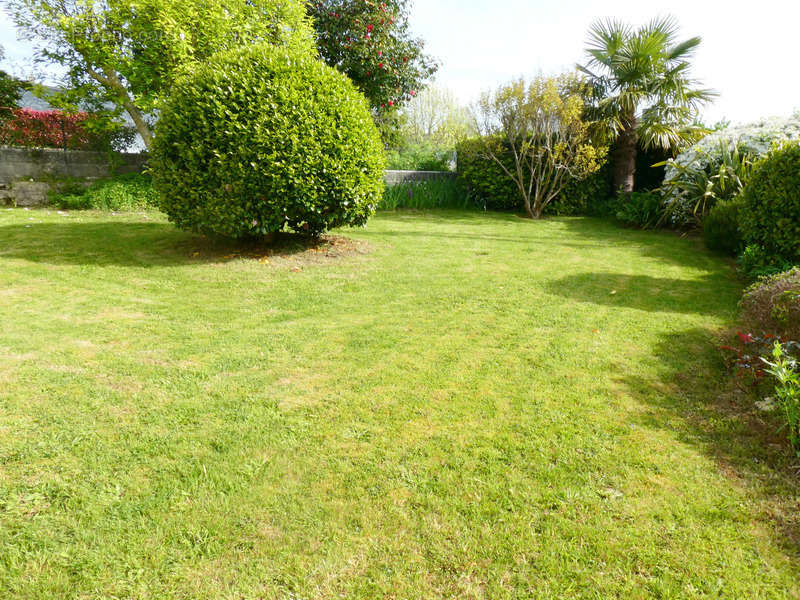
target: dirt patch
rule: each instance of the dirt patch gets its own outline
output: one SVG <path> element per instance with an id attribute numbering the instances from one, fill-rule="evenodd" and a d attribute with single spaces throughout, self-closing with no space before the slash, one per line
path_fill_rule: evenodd
<path id="1" fill-rule="evenodd" d="M 228 262 L 238 260 L 248 260 L 257 261 L 267 264 L 271 263 L 291 265 L 297 268 L 307 265 L 317 265 L 355 256 L 368 254 L 371 250 L 370 246 L 365 242 L 341 236 L 327 235 L 315 238 L 293 234 L 280 233 L 268 239 L 237 242 L 204 238 L 195 242 L 186 248 L 191 258 L 202 261 Z"/>

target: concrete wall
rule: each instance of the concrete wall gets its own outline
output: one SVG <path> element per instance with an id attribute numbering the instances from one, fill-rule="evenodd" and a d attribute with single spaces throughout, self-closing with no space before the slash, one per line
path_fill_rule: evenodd
<path id="1" fill-rule="evenodd" d="M 456 178 L 456 173 L 439 171 L 412 171 L 390 170 L 385 173 L 385 181 L 387 185 L 392 185 L 411 182 L 427 181 L 437 179 L 452 179 Z"/>
<path id="2" fill-rule="evenodd" d="M 113 169 L 114 174 L 140 172 L 146 160 L 146 154 L 119 154 L 117 164 L 112 166 L 108 153 L 71 150 L 67 151 L 51 149 L 31 149 L 0 147 L 0 205 L 7 204 L 23 206 L 35 206 L 47 203 L 47 193 L 50 188 L 50 182 L 67 177 L 89 181 L 111 175 Z"/>
<path id="3" fill-rule="evenodd" d="M 28 149 L 0 147 L 0 205 L 34 206 L 47 204 L 48 199 L 47 195 L 53 181 L 65 178 L 84 179 L 87 183 L 93 180 L 109 176 L 112 170 L 108 153 L 71 150 L 67 151 L 48 149 Z M 386 171 L 385 178 L 387 185 L 442 179 L 451 179 L 456 177 L 456 173 L 435 171 Z M 118 154 L 119 161 L 113 170 L 117 174 L 141 171 L 146 159 L 146 154 Z"/>

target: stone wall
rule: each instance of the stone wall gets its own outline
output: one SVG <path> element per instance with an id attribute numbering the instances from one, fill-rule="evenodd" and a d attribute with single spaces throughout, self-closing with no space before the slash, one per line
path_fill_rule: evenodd
<path id="1" fill-rule="evenodd" d="M 146 154 L 117 154 L 113 166 L 108 153 L 71 150 L 67 151 L 51 149 L 31 149 L 0 147 L 0 205 L 7 204 L 22 206 L 35 206 L 47 203 L 47 194 L 52 183 L 66 178 L 81 179 L 87 182 L 111 175 L 112 171 L 116 174 L 140 172 L 146 160 Z"/>

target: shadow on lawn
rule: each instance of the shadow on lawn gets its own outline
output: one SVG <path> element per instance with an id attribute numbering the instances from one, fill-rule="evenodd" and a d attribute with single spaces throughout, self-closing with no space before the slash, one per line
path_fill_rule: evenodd
<path id="1" fill-rule="evenodd" d="M 737 389 L 725 375 L 723 361 L 714 346 L 720 335 L 706 329 L 696 328 L 687 331 L 664 335 L 653 351 L 661 366 L 657 381 L 633 374 L 625 375 L 619 379 L 641 403 L 653 408 L 641 417 L 641 425 L 646 428 L 671 430 L 683 442 L 696 447 L 715 462 L 721 473 L 760 505 L 766 523 L 773 523 L 778 527 L 774 538 L 786 550 L 800 559 L 800 515 L 797 510 L 800 499 L 800 459 L 794 455 L 785 436 L 779 432 L 780 423 L 776 416 L 760 412 L 755 406 L 755 398 Z"/>
<path id="2" fill-rule="evenodd" d="M 542 242 L 549 242 L 555 247 L 563 247 L 596 253 L 615 248 L 634 250 L 641 255 L 684 267 L 688 266 L 707 271 L 718 271 L 723 259 L 707 250 L 699 238 L 668 230 L 646 231 L 624 227 L 610 219 L 593 217 L 548 217 L 540 221 L 533 221 L 523 215 L 503 212 L 459 211 L 416 211 L 403 210 L 395 212 L 387 211 L 379 213 L 382 222 L 397 223 L 398 229 L 390 231 L 383 231 L 375 235 L 386 236 L 431 238 L 446 241 L 493 241 L 523 246 L 535 251 Z M 420 222 L 446 226 L 442 229 L 421 230 L 407 227 Z M 487 220 L 502 227 L 487 230 Z M 371 235 L 368 229 L 364 235 Z M 451 226 L 462 227 L 455 230 Z"/>
<path id="3" fill-rule="evenodd" d="M 569 275 L 548 283 L 547 288 L 549 293 L 574 300 L 612 307 L 624 307 L 653 312 L 674 312 L 688 314 L 701 314 L 718 315 L 720 311 L 720 294 L 730 295 L 733 300 L 738 289 L 725 272 L 705 275 L 701 278 L 692 280 L 612 273 L 589 272 Z"/>
<path id="4" fill-rule="evenodd" d="M 204 263 L 215 263 L 242 258 L 289 257 L 328 246 L 337 245 L 342 238 L 325 237 L 317 239 L 291 234 L 281 234 L 268 243 L 264 241 L 237 241 L 220 238 L 211 238 L 181 231 L 168 223 L 94 222 L 87 223 L 74 221 L 59 223 L 37 223 L 0 226 L 0 258 L 15 258 L 41 263 L 64 265 L 79 265 L 157 267 Z"/>

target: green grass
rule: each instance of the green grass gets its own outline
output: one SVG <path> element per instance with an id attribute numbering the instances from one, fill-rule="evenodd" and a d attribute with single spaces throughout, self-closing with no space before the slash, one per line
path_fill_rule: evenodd
<path id="1" fill-rule="evenodd" d="M 670 234 L 624 230 L 597 219 L 557 219 L 537 223 L 507 215 L 455 212 L 379 214 L 365 230 L 346 231 L 360 250 L 332 259 L 325 250 L 254 259 L 211 248 L 200 238 L 177 231 L 158 214 L 70 213 L 0 210 L 0 598 L 272 599 L 361 598 L 798 598 L 798 482 L 786 443 L 726 387 L 713 335 L 734 321 L 740 288 L 731 268 L 693 242 Z"/>

